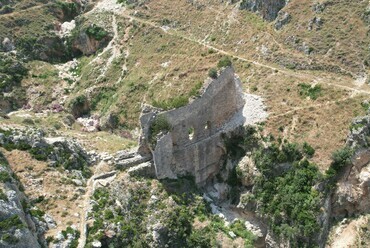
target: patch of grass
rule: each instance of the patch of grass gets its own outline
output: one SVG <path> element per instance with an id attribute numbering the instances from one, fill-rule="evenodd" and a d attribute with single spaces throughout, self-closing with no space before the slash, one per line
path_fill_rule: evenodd
<path id="1" fill-rule="evenodd" d="M 177 108 L 187 105 L 189 103 L 188 96 L 176 96 L 178 97 L 171 98 L 167 100 L 163 101 L 158 101 L 154 100 L 152 103 L 153 106 L 156 107 L 166 110 Z"/>
<path id="2" fill-rule="evenodd" d="M 167 132 L 171 130 L 172 128 L 171 124 L 168 121 L 164 115 L 158 115 L 151 124 L 150 126 L 150 130 L 149 139 L 152 144 L 155 144 L 157 135 L 162 132 Z"/>
<path id="3" fill-rule="evenodd" d="M 239 220 L 234 222 L 230 225 L 230 230 L 236 234 L 239 237 L 243 238 L 245 241 L 245 247 L 253 247 L 253 243 L 256 237 L 249 231 L 246 228 L 243 222 Z"/>
<path id="4" fill-rule="evenodd" d="M 311 86 L 310 84 L 302 83 L 301 83 L 297 86 L 299 86 L 299 94 L 303 97 L 308 97 L 312 100 L 315 100 L 322 95 L 322 89 L 320 85 Z"/>
<path id="5" fill-rule="evenodd" d="M 174 97 L 167 100 L 159 101 L 154 100 L 152 103 L 153 106 L 156 107 L 160 108 L 164 110 L 168 110 L 178 108 L 185 106 L 189 103 L 189 98 L 192 97 L 198 97 L 200 94 L 200 89 L 202 88 L 203 84 L 202 82 L 199 82 L 190 90 L 188 94 Z"/>

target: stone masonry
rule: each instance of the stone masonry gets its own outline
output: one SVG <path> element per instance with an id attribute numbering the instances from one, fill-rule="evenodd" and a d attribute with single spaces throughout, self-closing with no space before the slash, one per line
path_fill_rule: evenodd
<path id="1" fill-rule="evenodd" d="M 143 131 L 139 153 L 143 156 L 151 155 L 153 159 L 155 168 L 155 172 L 158 179 L 169 178 L 176 178 L 180 175 L 193 175 L 198 185 L 203 186 L 218 173 L 222 164 L 221 161 L 225 151 L 222 135 L 231 131 L 237 127 L 243 125 L 244 119 L 238 118 L 245 104 L 244 95 L 242 91 L 240 80 L 235 76 L 233 67 L 228 67 L 222 71 L 218 78 L 210 82 L 200 97 L 196 99 L 186 106 L 180 108 L 162 112 L 158 110 L 152 109 L 143 114 L 141 118 L 141 122 Z M 152 122 L 158 114 L 163 115 L 171 125 L 171 130 L 167 133 L 158 136 L 156 144 L 154 148 L 149 144 L 150 130 L 150 126 Z"/>

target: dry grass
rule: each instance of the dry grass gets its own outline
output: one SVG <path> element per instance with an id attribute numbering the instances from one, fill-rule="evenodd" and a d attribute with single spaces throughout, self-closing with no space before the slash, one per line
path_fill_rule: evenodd
<path id="1" fill-rule="evenodd" d="M 25 189 L 25 193 L 31 201 L 41 196 L 46 197 L 41 203 L 37 203 L 36 206 L 53 217 L 57 224 L 57 229 L 52 229 L 47 231 L 46 236 L 55 235 L 60 231 L 73 224 L 78 226 L 80 221 L 80 217 L 73 215 L 77 213 L 81 215 L 83 210 L 78 206 L 82 204 L 82 194 L 76 191 L 76 186 L 70 182 L 71 175 L 62 170 L 48 167 L 46 162 L 37 161 L 32 158 L 28 152 L 14 150 L 10 152 L 3 149 L 1 149 L 8 161 L 12 170 L 14 171 L 19 178 Z"/>

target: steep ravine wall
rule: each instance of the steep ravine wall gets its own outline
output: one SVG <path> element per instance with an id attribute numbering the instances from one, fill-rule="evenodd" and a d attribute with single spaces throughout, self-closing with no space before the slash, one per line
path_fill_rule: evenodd
<path id="1" fill-rule="evenodd" d="M 232 131 L 233 127 L 239 126 L 244 124 L 244 118 L 235 118 L 244 106 L 245 102 L 239 79 L 235 76 L 233 68 L 229 67 L 222 72 L 218 78 L 210 82 L 203 94 L 188 105 L 177 109 L 159 113 L 152 111 L 143 115 L 141 119 L 143 134 L 140 150 L 143 156 L 150 152 L 152 154 L 157 178 L 175 178 L 179 175 L 185 175 L 189 174 L 194 176 L 197 184 L 201 186 L 218 173 L 220 169 L 222 155 L 226 154 L 222 138 L 223 133 Z M 169 132 L 158 139 L 154 150 L 149 143 L 149 131 L 151 123 L 158 114 L 162 114 L 172 127 Z M 229 128 L 231 122 L 240 122 L 236 123 Z"/>
<path id="2" fill-rule="evenodd" d="M 243 0 L 240 4 L 240 8 L 242 9 L 246 9 L 251 11 L 260 13 L 260 14 L 264 19 L 268 21 L 272 21 L 275 20 L 278 15 L 279 11 L 285 6 L 288 1 L 289 0 Z"/>

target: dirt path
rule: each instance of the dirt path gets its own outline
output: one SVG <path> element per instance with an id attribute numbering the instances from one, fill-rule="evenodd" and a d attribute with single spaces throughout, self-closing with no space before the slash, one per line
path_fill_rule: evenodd
<path id="1" fill-rule="evenodd" d="M 324 79 L 317 76 L 308 74 L 306 73 L 289 70 L 279 67 L 270 65 L 253 60 L 245 58 L 231 52 L 218 48 L 203 41 L 185 35 L 178 31 L 173 29 L 165 29 L 159 25 L 150 21 L 135 17 L 123 11 L 118 14 L 121 16 L 150 26 L 161 30 L 165 33 L 172 36 L 187 40 L 193 43 L 197 43 L 197 44 L 213 50 L 219 53 L 239 60 L 245 62 L 252 64 L 256 66 L 268 69 L 275 71 L 279 71 L 279 72 L 292 77 L 304 79 L 311 79 L 314 83 L 318 82 L 324 84 L 328 86 L 346 90 L 353 92 L 357 94 L 365 94 L 370 95 L 370 90 L 365 90 L 339 84 L 324 81 Z"/>
<path id="2" fill-rule="evenodd" d="M 325 102 L 326 103 L 314 104 L 301 107 L 295 107 L 292 109 L 283 113 L 273 115 L 273 113 L 269 113 L 272 115 L 269 115 L 269 119 L 279 118 L 280 117 L 285 116 L 289 114 L 295 113 L 297 111 L 313 108 L 318 108 L 332 105 L 337 104 L 340 102 L 344 102 L 353 97 L 352 94 L 351 96 L 343 98 L 338 100 Z"/>
<path id="3" fill-rule="evenodd" d="M 109 182 L 113 181 L 114 180 L 116 176 L 116 172 L 115 171 L 111 171 L 106 173 L 96 175 L 94 174 L 88 181 L 86 185 L 86 193 L 83 200 L 83 205 L 82 212 L 80 220 L 80 237 L 78 241 L 78 248 L 84 248 L 86 244 L 87 236 L 87 225 L 88 215 L 90 208 L 90 201 L 93 194 L 98 184 L 105 185 Z"/>
<path id="4" fill-rule="evenodd" d="M 55 3 L 46 3 L 48 4 L 44 4 L 30 7 L 26 9 L 21 10 L 9 13 L 0 15 L 0 18 L 6 17 L 10 17 L 16 15 L 21 14 L 25 12 L 27 12 L 38 9 L 50 6 L 51 6 Z"/>
<path id="5" fill-rule="evenodd" d="M 81 211 L 82 211 L 80 219 L 80 237 L 78 241 L 78 248 L 82 248 L 85 247 L 86 243 L 87 235 L 87 225 L 86 223 L 88 215 L 87 217 L 87 215 L 90 205 L 90 199 L 92 195 L 93 183 L 94 180 L 92 176 L 88 181 L 86 185 L 86 193 L 83 200 L 83 207 Z"/>

